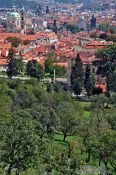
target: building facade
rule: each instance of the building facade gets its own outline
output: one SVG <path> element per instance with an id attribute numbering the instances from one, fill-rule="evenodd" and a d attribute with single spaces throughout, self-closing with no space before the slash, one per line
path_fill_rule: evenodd
<path id="1" fill-rule="evenodd" d="M 13 6 L 12 11 L 8 13 L 7 18 L 7 32 L 19 33 L 20 32 L 25 33 L 25 12 L 23 7 L 18 14 L 18 11 L 17 13 L 15 6 Z"/>

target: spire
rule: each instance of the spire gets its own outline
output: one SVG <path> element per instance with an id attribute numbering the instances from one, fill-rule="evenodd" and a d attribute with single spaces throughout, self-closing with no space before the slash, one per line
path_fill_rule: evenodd
<path id="1" fill-rule="evenodd" d="M 21 11 L 23 11 L 24 13 L 25 9 L 23 3 L 22 6 Z"/>
<path id="2" fill-rule="evenodd" d="M 16 8 L 14 3 L 13 1 L 13 5 L 12 8 L 13 12 L 16 12 Z"/>

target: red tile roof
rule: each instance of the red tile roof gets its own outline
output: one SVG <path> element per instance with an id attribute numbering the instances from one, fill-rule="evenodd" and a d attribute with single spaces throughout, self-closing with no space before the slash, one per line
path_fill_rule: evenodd
<path id="1" fill-rule="evenodd" d="M 7 61 L 7 59 L 0 59 L 0 65 L 5 66 L 8 64 Z"/>
<path id="2" fill-rule="evenodd" d="M 106 93 L 106 85 L 96 84 L 96 87 L 100 87 L 104 93 L 105 91 Z"/>

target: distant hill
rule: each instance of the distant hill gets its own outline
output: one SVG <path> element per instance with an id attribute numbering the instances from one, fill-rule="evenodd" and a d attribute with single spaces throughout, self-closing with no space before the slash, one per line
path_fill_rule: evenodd
<path id="1" fill-rule="evenodd" d="M 15 6 L 18 7 L 22 7 L 23 4 L 25 6 L 23 7 L 35 8 L 35 3 L 31 1 L 28 2 L 27 0 L 15 0 Z M 13 0 L 0 0 L 0 8 L 11 8 L 13 5 Z"/>
<path id="2" fill-rule="evenodd" d="M 2 7 L 7 8 L 12 7 L 13 3 L 13 1 L 11 0 L 0 0 L 0 7 Z M 22 5 L 20 4 L 24 3 L 26 2 L 24 0 L 16 0 L 15 3 L 16 1 L 16 5 Z"/>
<path id="3" fill-rule="evenodd" d="M 55 2 L 64 3 L 75 3 L 77 1 L 75 0 L 55 0 Z"/>

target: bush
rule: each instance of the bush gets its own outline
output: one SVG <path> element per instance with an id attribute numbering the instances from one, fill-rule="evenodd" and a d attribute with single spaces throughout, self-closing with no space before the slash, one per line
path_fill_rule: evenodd
<path id="1" fill-rule="evenodd" d="M 94 95 L 98 94 L 96 95 L 99 95 L 104 92 L 102 90 L 100 87 L 95 87 L 93 90 L 92 94 Z"/>

